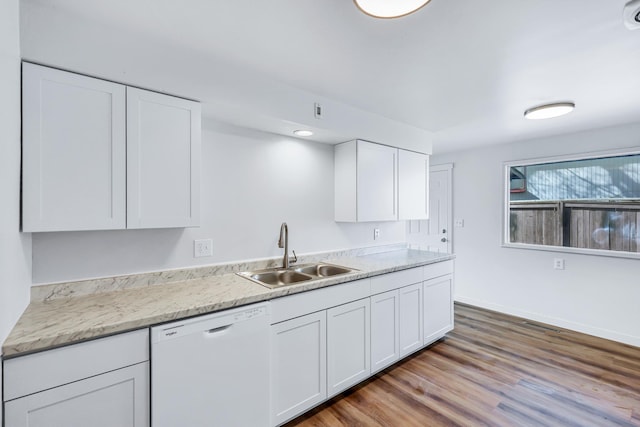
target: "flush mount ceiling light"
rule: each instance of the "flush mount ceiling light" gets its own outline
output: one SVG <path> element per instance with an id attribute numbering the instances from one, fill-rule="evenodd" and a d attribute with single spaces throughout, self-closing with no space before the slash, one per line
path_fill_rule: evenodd
<path id="1" fill-rule="evenodd" d="M 309 130 L 296 130 L 292 132 L 294 133 L 293 134 L 297 136 L 304 137 L 312 136 L 313 134 L 313 132 Z"/>
<path id="2" fill-rule="evenodd" d="M 640 29 L 640 0 L 633 0 L 628 2 L 625 6 L 623 10 L 623 20 L 626 27 L 631 30 Z"/>
<path id="3" fill-rule="evenodd" d="M 542 105 L 535 107 L 526 110 L 524 114 L 525 118 L 534 120 L 543 119 L 547 119 L 561 116 L 569 113 L 575 108 L 575 104 L 572 102 L 562 102 L 560 103 L 555 103 Z"/>
<path id="4" fill-rule="evenodd" d="M 428 3 L 431 0 L 354 0 L 354 2 L 359 9 L 364 13 L 373 17 L 380 18 L 395 18 L 405 16 L 416 11 Z"/>

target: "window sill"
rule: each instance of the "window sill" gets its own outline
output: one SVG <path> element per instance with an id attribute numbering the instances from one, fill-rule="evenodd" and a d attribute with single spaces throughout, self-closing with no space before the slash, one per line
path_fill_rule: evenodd
<path id="1" fill-rule="evenodd" d="M 503 243 L 501 247 L 506 248 L 532 250 L 563 253 L 566 253 L 605 257 L 624 258 L 629 259 L 640 259 L 640 253 L 596 249 L 576 248 L 557 246 L 537 245 L 533 244 L 513 243 Z"/>

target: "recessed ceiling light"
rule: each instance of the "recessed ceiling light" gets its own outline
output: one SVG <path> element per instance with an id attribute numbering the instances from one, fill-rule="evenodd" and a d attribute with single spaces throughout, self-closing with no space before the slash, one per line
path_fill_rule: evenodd
<path id="1" fill-rule="evenodd" d="M 575 104 L 572 102 L 563 102 L 561 103 L 555 103 L 542 105 L 535 107 L 526 110 L 524 114 L 525 118 L 535 120 L 541 119 L 545 119 L 557 117 L 570 113 L 575 108 Z"/>
<path id="2" fill-rule="evenodd" d="M 431 0 L 405 0 L 401 1 L 395 0 L 354 0 L 354 2 L 359 9 L 366 14 L 378 18 L 395 18 L 404 16 L 413 13 L 428 3 Z"/>
<path id="3" fill-rule="evenodd" d="M 313 134 L 313 132 L 309 130 L 296 130 L 292 133 L 297 136 L 304 137 L 312 136 Z"/>

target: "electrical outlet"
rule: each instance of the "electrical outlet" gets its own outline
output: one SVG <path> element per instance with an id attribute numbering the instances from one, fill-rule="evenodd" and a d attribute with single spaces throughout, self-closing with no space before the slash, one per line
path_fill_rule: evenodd
<path id="1" fill-rule="evenodd" d="M 455 227 L 459 228 L 463 228 L 464 226 L 464 219 L 455 219 L 454 224 Z"/>
<path id="2" fill-rule="evenodd" d="M 194 240 L 194 257 L 207 257 L 213 255 L 213 244 L 212 239 L 202 239 L 200 240 Z"/>
<path id="3" fill-rule="evenodd" d="M 565 260 L 561 258 L 556 258 L 555 257 L 553 267 L 554 265 L 554 269 L 559 270 L 564 270 L 565 268 Z"/>
<path id="4" fill-rule="evenodd" d="M 374 231 L 374 240 L 377 240 L 380 236 L 380 230 L 379 228 L 375 228 Z"/>

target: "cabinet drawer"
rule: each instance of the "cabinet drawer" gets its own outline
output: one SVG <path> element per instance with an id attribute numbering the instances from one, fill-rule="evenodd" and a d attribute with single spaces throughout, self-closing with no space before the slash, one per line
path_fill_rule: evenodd
<path id="1" fill-rule="evenodd" d="M 33 393 L 145 361 L 149 360 L 148 328 L 137 331 L 121 334 L 11 359 L 4 360 L 4 401 L 10 400 Z"/>
<path id="2" fill-rule="evenodd" d="M 373 277 L 371 279 L 371 294 L 373 295 L 396 289 L 416 283 L 423 282 L 423 270 L 421 266 L 416 268 L 408 269 Z"/>
<path id="3" fill-rule="evenodd" d="M 424 267 L 424 273 L 423 280 L 429 280 L 433 278 L 442 276 L 453 273 L 453 259 L 448 261 L 439 262 L 425 266 Z"/>
<path id="4" fill-rule="evenodd" d="M 275 299 L 271 301 L 272 315 L 272 324 L 280 322 L 297 317 L 367 297 L 370 295 L 370 279 L 363 279 L 310 291 Z"/>

